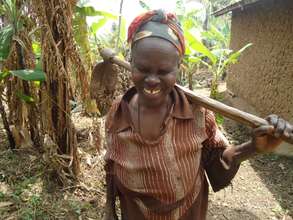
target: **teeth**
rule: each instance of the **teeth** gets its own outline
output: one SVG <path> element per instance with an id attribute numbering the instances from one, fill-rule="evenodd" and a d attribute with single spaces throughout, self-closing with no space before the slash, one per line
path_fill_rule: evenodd
<path id="1" fill-rule="evenodd" d="M 160 91 L 160 89 L 156 90 L 152 90 L 144 89 L 145 92 L 149 94 L 158 94 Z"/>

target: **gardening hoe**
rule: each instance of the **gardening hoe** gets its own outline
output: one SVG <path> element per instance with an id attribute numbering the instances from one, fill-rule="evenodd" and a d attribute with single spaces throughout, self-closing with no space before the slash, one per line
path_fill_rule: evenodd
<path id="1" fill-rule="evenodd" d="M 210 110 L 218 113 L 231 119 L 248 126 L 255 128 L 261 125 L 268 125 L 268 122 L 264 119 L 237 109 L 226 105 L 220 102 L 210 98 L 198 94 L 182 86 L 175 84 L 175 86 L 181 89 L 186 95 L 191 102 L 197 103 L 206 108 Z M 104 61 L 109 61 L 113 63 L 123 67 L 130 71 L 131 69 L 130 63 L 119 58 L 118 58 L 112 50 L 108 48 L 100 49 L 100 54 Z M 283 141 L 288 143 L 293 144 L 293 134 L 292 137 L 288 138 L 284 136 L 281 137 Z"/>

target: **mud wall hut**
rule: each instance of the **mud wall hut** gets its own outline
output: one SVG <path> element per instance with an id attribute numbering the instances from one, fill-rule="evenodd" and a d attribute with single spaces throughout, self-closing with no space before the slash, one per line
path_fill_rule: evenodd
<path id="1" fill-rule="evenodd" d="M 230 48 L 235 50 L 239 49 L 248 43 L 253 43 L 253 46 L 247 50 L 238 63 L 232 66 L 228 71 L 227 84 L 227 88 L 239 97 L 256 109 L 260 116 L 265 116 L 271 113 L 275 113 L 292 122 L 293 122 L 293 0 L 243 0 L 235 4 L 229 6 L 214 13 L 217 16 L 232 12 L 231 25 L 231 37 Z"/>

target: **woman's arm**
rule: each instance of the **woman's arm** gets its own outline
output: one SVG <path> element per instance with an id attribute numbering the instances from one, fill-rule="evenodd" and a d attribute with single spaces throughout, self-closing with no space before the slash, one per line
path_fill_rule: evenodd
<path id="1" fill-rule="evenodd" d="M 266 118 L 270 125 L 261 126 L 255 129 L 254 130 L 252 140 L 241 145 L 227 148 L 223 153 L 222 158 L 228 167 L 232 164 L 239 164 L 243 161 L 259 153 L 266 153 L 274 151 L 278 147 L 282 141 L 280 138 L 283 135 L 289 138 L 293 135 L 293 126 L 289 123 L 276 115 L 271 115 Z"/>
<path id="2" fill-rule="evenodd" d="M 217 191 L 229 185 L 237 172 L 241 162 L 255 155 L 272 151 L 281 143 L 281 139 L 279 137 L 283 134 L 289 137 L 293 134 L 293 126 L 284 120 L 275 115 L 270 115 L 267 119 L 270 125 L 266 126 L 261 126 L 255 129 L 254 130 L 252 140 L 241 145 L 229 147 L 224 137 L 217 127 L 215 121 L 213 114 L 209 111 L 207 111 L 206 118 L 206 131 L 209 138 L 203 143 L 202 156 L 202 160 L 204 168 L 214 191 Z"/>
<path id="3" fill-rule="evenodd" d="M 113 162 L 111 161 L 106 161 L 105 167 L 106 175 L 106 195 L 105 214 L 103 220 L 118 220 L 118 216 L 117 218 L 115 203 L 116 199 L 116 194 L 115 186 L 113 178 Z"/>

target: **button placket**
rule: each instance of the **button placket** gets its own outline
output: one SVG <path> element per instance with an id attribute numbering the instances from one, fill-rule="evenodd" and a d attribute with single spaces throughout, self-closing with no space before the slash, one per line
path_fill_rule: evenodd
<path id="1" fill-rule="evenodd" d="M 164 143 L 166 153 L 168 160 L 166 161 L 168 165 L 172 180 L 172 183 L 175 190 L 175 194 L 176 198 L 177 201 L 183 198 L 184 196 L 184 188 L 183 184 L 182 179 L 179 168 L 176 162 L 174 150 L 172 142 L 171 134 L 170 136 L 169 132 L 166 136 L 165 141 L 165 145 Z"/>

